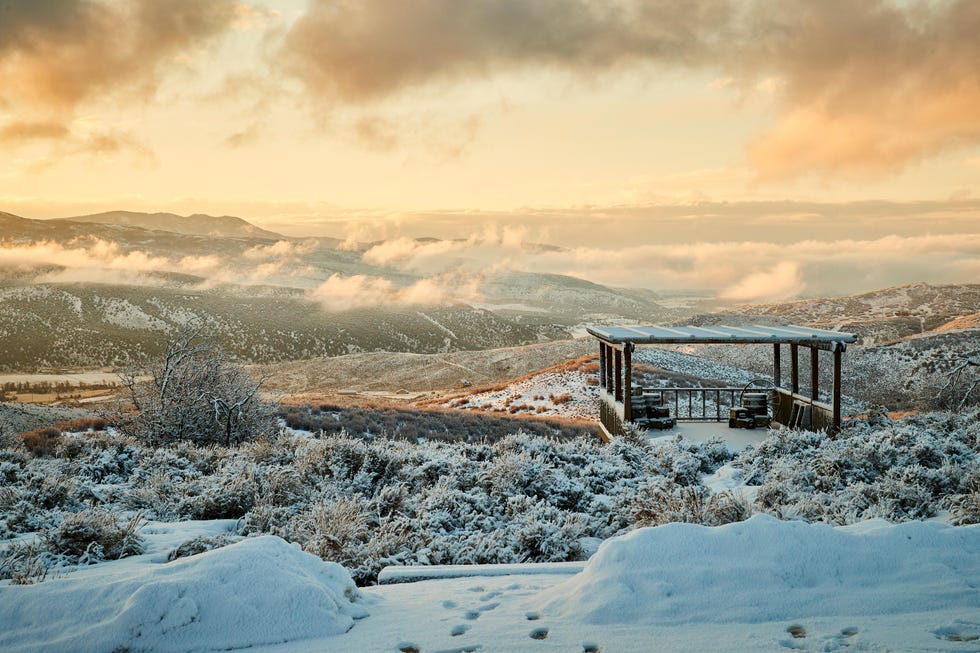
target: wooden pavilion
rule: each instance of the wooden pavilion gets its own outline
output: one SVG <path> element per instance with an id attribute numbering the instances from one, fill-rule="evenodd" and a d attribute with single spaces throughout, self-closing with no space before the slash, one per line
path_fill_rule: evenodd
<path id="1" fill-rule="evenodd" d="M 800 326 L 712 326 L 678 326 L 588 327 L 588 332 L 599 340 L 599 394 L 601 431 L 606 440 L 623 433 L 624 424 L 634 422 L 631 406 L 632 395 L 652 391 L 661 395 L 668 409 L 673 406 L 673 419 L 693 421 L 722 421 L 729 418 L 729 410 L 737 405 L 745 388 L 636 388 L 633 383 L 632 355 L 637 345 L 680 344 L 769 344 L 773 347 L 772 402 L 772 424 L 837 432 L 841 424 L 841 374 L 842 356 L 847 344 L 858 340 L 853 334 Z M 820 401 L 819 352 L 828 352 L 832 357 L 833 372 L 829 403 Z M 799 351 L 801 347 L 810 349 L 810 373 L 809 394 L 800 393 Z M 789 348 L 790 376 L 788 388 L 783 386 L 781 353 L 787 344 Z"/>

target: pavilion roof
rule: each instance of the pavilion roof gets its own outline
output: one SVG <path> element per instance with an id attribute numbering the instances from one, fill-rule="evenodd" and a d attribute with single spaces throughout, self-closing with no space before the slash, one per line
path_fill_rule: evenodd
<path id="1" fill-rule="evenodd" d="M 776 326 L 753 325 L 735 326 L 716 325 L 706 326 L 589 326 L 586 331 L 597 338 L 611 344 L 622 344 L 628 342 L 635 344 L 793 344 L 832 348 L 857 341 L 855 334 L 796 325 Z"/>

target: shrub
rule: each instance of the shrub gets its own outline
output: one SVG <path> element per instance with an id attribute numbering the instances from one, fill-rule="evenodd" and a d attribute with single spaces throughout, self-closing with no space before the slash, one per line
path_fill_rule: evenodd
<path id="1" fill-rule="evenodd" d="M 105 560 L 113 560 L 142 553 L 144 549 L 143 538 L 138 534 L 143 522 L 142 515 L 138 513 L 127 521 L 118 514 L 104 509 L 95 508 L 67 514 L 59 525 L 45 531 L 41 536 L 42 548 L 46 551 L 58 556 L 63 556 L 72 563 L 88 564 Z"/>
<path id="2" fill-rule="evenodd" d="M 961 525 L 980 524 L 980 477 L 973 480 L 971 490 L 966 493 L 956 495 L 951 498 L 950 505 L 951 522 L 955 525 Z"/>
<path id="3" fill-rule="evenodd" d="M 226 546 L 243 539 L 242 537 L 228 533 L 222 533 L 211 536 L 199 536 L 182 543 L 175 549 L 168 554 L 168 560 L 171 561 L 184 557 L 188 557 Z"/>
<path id="4" fill-rule="evenodd" d="M 46 427 L 22 433 L 18 435 L 25 448 L 34 456 L 40 456 L 49 457 L 53 455 L 62 437 L 62 433 L 59 429 L 52 427 Z"/>
<path id="5" fill-rule="evenodd" d="M 703 486 L 681 486 L 656 482 L 641 489 L 637 494 L 633 502 L 633 515 L 637 526 L 656 526 L 674 522 L 684 522 L 715 526 L 742 521 L 751 516 L 751 507 L 745 498 L 730 491 L 715 493 Z"/>
<path id="6" fill-rule="evenodd" d="M 90 431 L 101 431 L 106 429 L 108 425 L 108 421 L 104 418 L 100 417 L 91 417 L 87 418 L 76 418 L 71 420 L 61 421 L 54 424 L 54 428 L 58 429 L 64 432 L 74 433 Z"/>
<path id="7" fill-rule="evenodd" d="M 10 579 L 12 585 L 28 585 L 43 582 L 48 574 L 48 567 L 45 563 L 44 552 L 38 546 L 37 542 L 17 542 L 8 546 L 0 560 L 0 580 Z"/>
<path id="8" fill-rule="evenodd" d="M 204 336 L 199 324 L 181 328 L 170 340 L 161 358 L 153 363 L 145 373 L 149 380 L 144 380 L 140 370 L 130 370 L 121 374 L 122 385 L 128 389 L 136 414 L 121 423 L 121 428 L 149 444 L 186 440 L 198 443 L 221 443 L 227 446 L 251 440 L 274 429 L 273 406 L 260 398 L 259 391 L 262 382 L 252 380 L 243 367 L 235 362 Z"/>

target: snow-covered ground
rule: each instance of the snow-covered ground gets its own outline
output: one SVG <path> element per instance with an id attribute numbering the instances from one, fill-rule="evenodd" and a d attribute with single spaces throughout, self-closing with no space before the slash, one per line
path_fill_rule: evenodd
<path id="1" fill-rule="evenodd" d="M 0 437 L 0 442 L 0 631 L 0 651 L 204 651 L 213 650 L 390 652 L 816 650 L 978 651 L 980 641 L 980 411 L 973 410 L 849 422 L 836 440 L 817 433 L 777 430 L 738 453 L 721 442 L 698 443 L 672 437 L 630 439 L 602 445 L 590 440 L 558 441 L 522 434 L 490 444 L 411 443 L 292 433 L 230 449 L 179 444 L 153 448 L 115 433 L 71 433 L 46 449 L 30 449 L 15 436 Z M 453 578 L 369 587 L 381 566 L 476 563 L 509 563 L 508 576 Z M 548 568 L 525 566 L 529 560 L 562 563 Z M 151 521 L 134 535 L 139 512 Z"/>
<path id="2" fill-rule="evenodd" d="M 271 536 L 249 538 L 219 549 L 167 562 L 167 552 L 192 534 L 216 534 L 230 529 L 227 521 L 151 525 L 144 529 L 150 547 L 145 555 L 83 568 L 33 586 L 0 586 L 0 649 L 7 651 L 206 651 L 240 649 L 286 653 L 333 651 L 369 652 L 658 651 L 896 650 L 901 651 L 977 651 L 980 642 L 980 526 L 956 528 L 935 522 L 888 523 L 877 519 L 845 527 L 779 521 L 763 516 L 716 528 L 680 523 L 642 529 L 606 541 L 579 574 L 530 574 L 447 579 L 356 589 L 345 570 Z"/>
<path id="3" fill-rule="evenodd" d="M 497 389 L 469 393 L 463 398 L 456 398 L 446 401 L 443 405 L 463 410 L 475 410 L 523 415 L 598 420 L 597 388 L 594 375 L 572 370 L 548 371 L 533 375 Z"/>

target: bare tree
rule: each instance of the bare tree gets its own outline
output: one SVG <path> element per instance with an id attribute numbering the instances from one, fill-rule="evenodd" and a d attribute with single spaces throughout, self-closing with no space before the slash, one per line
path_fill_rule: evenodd
<path id="1" fill-rule="evenodd" d="M 274 428 L 272 405 L 262 399 L 259 393 L 263 380 L 253 380 L 239 363 L 235 362 L 209 339 L 202 324 L 193 323 L 178 329 L 169 340 L 162 355 L 145 370 L 133 368 L 120 373 L 121 383 L 129 392 L 135 413 L 125 426 L 133 435 L 152 443 L 179 440 L 230 445 L 251 439 Z"/>
<path id="2" fill-rule="evenodd" d="M 951 406 L 957 396 L 961 397 L 955 408 L 960 411 L 967 403 L 974 391 L 980 384 L 980 352 L 974 352 L 956 361 L 951 370 L 946 373 L 946 381 L 939 389 L 936 395 L 937 399 Z"/>

